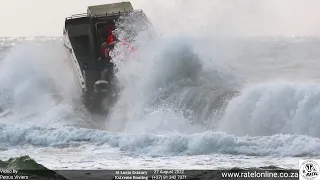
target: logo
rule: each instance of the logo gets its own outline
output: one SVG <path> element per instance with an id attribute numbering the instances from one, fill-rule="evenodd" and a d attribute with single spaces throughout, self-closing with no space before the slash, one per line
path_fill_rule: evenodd
<path id="1" fill-rule="evenodd" d="M 319 177 L 320 170 L 319 166 L 317 162 L 312 160 L 308 160 L 300 162 L 299 172 L 301 177 L 302 177 L 307 180 L 314 180 L 318 177 Z"/>

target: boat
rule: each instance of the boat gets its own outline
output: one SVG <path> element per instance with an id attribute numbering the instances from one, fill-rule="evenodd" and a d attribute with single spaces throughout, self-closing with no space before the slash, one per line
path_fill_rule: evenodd
<path id="1" fill-rule="evenodd" d="M 122 3 L 105 4 L 101 5 L 89 6 L 87 9 L 87 13 L 76 14 L 66 18 L 63 33 L 63 42 L 68 54 L 68 61 L 73 71 L 77 87 L 85 105 L 91 112 L 99 112 L 106 113 L 110 108 L 116 99 L 118 94 L 116 83 L 112 80 L 114 65 L 109 59 L 108 63 L 101 63 L 101 46 L 105 37 L 104 29 L 107 27 L 114 27 L 119 18 L 134 12 L 139 12 L 142 16 L 146 17 L 142 10 L 135 10 L 130 2 L 120 2 Z M 101 73 L 103 70 L 107 70 L 107 80 L 101 78 Z"/>

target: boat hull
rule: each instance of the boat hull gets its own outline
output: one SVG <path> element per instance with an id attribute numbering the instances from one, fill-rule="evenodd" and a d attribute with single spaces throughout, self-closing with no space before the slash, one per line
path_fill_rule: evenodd
<path id="1" fill-rule="evenodd" d="M 78 89 L 81 96 L 85 95 L 86 91 L 85 83 L 84 72 L 82 73 L 77 59 L 75 54 L 74 53 L 73 49 L 68 36 L 67 33 L 64 33 L 63 39 L 63 43 L 67 54 L 68 54 L 68 56 L 67 60 L 72 70 L 76 83 Z"/>

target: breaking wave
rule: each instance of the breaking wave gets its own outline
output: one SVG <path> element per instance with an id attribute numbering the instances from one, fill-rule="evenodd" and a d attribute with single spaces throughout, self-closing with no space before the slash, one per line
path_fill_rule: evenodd
<path id="1" fill-rule="evenodd" d="M 90 124 L 90 120 L 86 116 L 81 106 L 78 106 L 77 93 L 70 68 L 68 66 L 67 58 L 62 45 L 61 39 L 57 38 L 20 38 L 12 39 L 4 38 L 2 42 L 12 46 L 5 54 L 4 58 L 1 60 L 0 73 L 0 89 L 9 90 L 12 97 L 8 98 L 13 101 L 9 107 L 9 112 L 1 117 L 1 123 L 14 124 L 21 123 L 27 126 L 37 125 L 43 127 L 74 125 L 85 126 Z M 9 104 L 7 103 L 0 103 L 1 104 Z M 14 42 L 17 44 L 12 44 Z"/>
<path id="2" fill-rule="evenodd" d="M 282 82 L 274 82 L 252 85 L 242 90 L 241 94 L 228 103 L 225 116 L 224 116 L 220 125 L 219 130 L 238 135 L 263 136 L 278 134 L 297 134 L 310 136 L 320 138 L 319 127 L 320 129 L 320 123 L 319 119 L 320 115 L 320 85 L 317 83 L 298 83 Z"/>
<path id="3" fill-rule="evenodd" d="M 143 132 L 164 133 L 174 130 L 185 133 L 202 132 L 214 123 L 226 105 L 227 100 L 231 98 L 237 93 L 236 90 L 241 84 L 227 64 L 223 63 L 217 59 L 205 49 L 198 47 L 201 40 L 187 36 L 175 37 L 161 37 L 156 35 L 151 27 L 145 28 L 141 30 L 142 25 L 131 24 L 131 21 L 124 20 L 126 29 L 138 29 L 142 32 L 134 39 L 130 41 L 138 50 L 131 56 L 127 55 L 128 46 L 120 44 L 116 46 L 115 51 L 120 53 L 113 58 L 118 67 L 117 77 L 119 82 L 121 91 L 120 97 L 108 118 L 107 130 L 120 132 Z M 119 37 L 126 37 L 126 32 L 118 32 Z"/>
<path id="4" fill-rule="evenodd" d="M 121 91 L 120 97 L 108 118 L 105 130 L 99 130 L 91 124 L 92 119 L 76 109 L 72 100 L 74 93 L 69 91 L 73 81 L 69 70 L 60 60 L 64 58 L 56 55 L 62 52 L 61 46 L 46 42 L 17 45 L 7 52 L 0 67 L 0 87 L 12 89 L 15 96 L 15 102 L 10 115 L 1 118 L 0 135 L 0 148 L 8 148 L 27 145 L 38 147 L 57 146 L 61 148 L 92 145 L 105 148 L 114 147 L 126 152 L 138 155 L 155 156 L 200 155 L 225 154 L 256 156 L 320 156 L 320 148 L 318 112 L 320 86 L 316 83 L 303 83 L 299 82 L 291 83 L 284 81 L 245 85 L 239 75 L 222 58 L 218 51 L 209 51 L 219 46 L 208 46 L 206 50 L 199 39 L 188 37 L 159 37 L 150 35 L 144 42 L 140 36 L 139 50 L 130 61 L 123 63 L 124 55 L 114 59 L 119 66 L 117 75 Z M 58 93 L 63 97 L 59 103 L 53 103 L 54 98 L 47 94 Z M 52 48 L 58 52 L 51 52 Z"/>
<path id="5" fill-rule="evenodd" d="M 2 148 L 26 145 L 31 145 L 43 147 L 53 146 L 60 147 L 66 147 L 84 145 L 90 145 L 101 146 L 105 148 L 110 147 L 116 147 L 123 151 L 139 155 L 156 156 L 196 155 L 225 154 L 259 156 L 320 156 L 320 140 L 317 138 L 312 138 L 307 136 L 295 135 L 282 135 L 280 134 L 271 136 L 253 137 L 248 136 L 244 137 L 240 137 L 228 134 L 209 131 L 201 133 L 197 133 L 186 135 L 175 133 L 163 135 L 145 134 L 124 134 L 114 133 L 98 130 L 69 127 L 67 128 L 54 128 L 26 127 L 15 125 L 4 125 L 0 128 L 3 133 L 1 134 L 0 141 Z"/>

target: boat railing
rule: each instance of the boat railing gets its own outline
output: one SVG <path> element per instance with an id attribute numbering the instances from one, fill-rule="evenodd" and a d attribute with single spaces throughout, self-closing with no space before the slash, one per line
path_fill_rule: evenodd
<path id="1" fill-rule="evenodd" d="M 99 18 L 109 17 L 118 16 L 129 15 L 130 13 L 137 12 L 143 12 L 142 10 L 138 9 L 136 10 L 128 10 L 115 12 L 102 14 L 92 14 L 89 16 Z"/>
<path id="2" fill-rule="evenodd" d="M 95 17 L 99 18 L 108 17 L 116 16 L 127 15 L 133 12 L 142 12 L 142 10 L 128 10 L 123 11 L 109 13 L 101 14 L 90 14 L 90 17 Z M 70 17 L 67 17 L 67 20 L 72 19 L 87 17 L 89 16 L 88 13 L 82 13 L 80 14 L 75 14 Z"/>
<path id="3" fill-rule="evenodd" d="M 75 14 L 70 17 L 67 17 L 67 20 L 72 19 L 80 18 L 89 16 L 86 14 L 88 13 L 82 13 L 80 14 Z"/>

